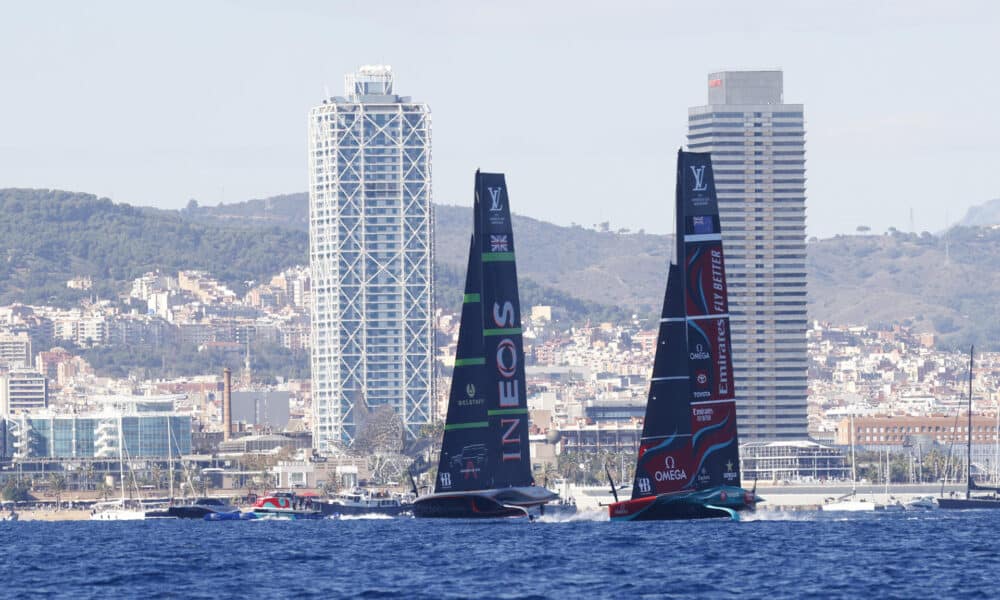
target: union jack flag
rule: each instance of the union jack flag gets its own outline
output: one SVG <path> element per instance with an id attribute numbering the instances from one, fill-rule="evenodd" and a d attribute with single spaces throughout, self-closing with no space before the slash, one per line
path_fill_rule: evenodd
<path id="1" fill-rule="evenodd" d="M 508 236 L 505 234 L 490 234 L 490 244 L 491 252 L 509 252 L 509 247 Z"/>

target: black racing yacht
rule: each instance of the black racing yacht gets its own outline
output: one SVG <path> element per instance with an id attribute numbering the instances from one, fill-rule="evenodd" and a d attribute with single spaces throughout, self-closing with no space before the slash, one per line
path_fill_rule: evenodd
<path id="1" fill-rule="evenodd" d="M 164 510 L 147 511 L 146 518 L 204 519 L 206 515 L 213 513 L 238 513 L 239 509 L 218 498 L 202 497 L 190 502 L 170 505 Z"/>
<path id="2" fill-rule="evenodd" d="M 558 495 L 534 483 L 529 452 L 528 423 L 520 310 L 512 228 L 504 174 L 481 173 L 477 171 L 475 181 L 474 232 L 471 240 L 462 313 L 447 415 L 434 493 L 417 498 L 413 505 L 414 516 L 420 518 L 488 518 L 529 516 L 529 511 L 557 499 Z"/>

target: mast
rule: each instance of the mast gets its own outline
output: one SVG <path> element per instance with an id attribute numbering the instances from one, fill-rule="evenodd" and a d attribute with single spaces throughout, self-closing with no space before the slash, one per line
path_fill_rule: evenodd
<path id="1" fill-rule="evenodd" d="M 1000 487 L 1000 398 L 999 396 L 996 408 L 995 448 L 994 465 L 994 475 L 993 482 L 994 487 Z"/>
<path id="2" fill-rule="evenodd" d="M 974 346 L 970 346 L 970 352 L 968 394 L 968 417 L 967 440 L 967 482 L 966 499 L 969 499 L 971 495 L 972 479 L 972 466 L 971 461 L 972 439 L 972 395 L 973 373 Z"/>
<path id="3" fill-rule="evenodd" d="M 123 448 L 124 444 L 123 425 L 123 418 L 121 414 L 119 414 L 118 421 L 118 429 L 119 437 L 118 441 L 120 476 L 120 487 L 122 508 L 124 509 L 125 505 L 124 463 L 124 453 Z"/>
<path id="4" fill-rule="evenodd" d="M 167 418 L 168 450 L 168 459 L 169 497 L 172 502 L 173 496 L 173 483 L 174 468 L 172 451 L 173 443 L 173 438 L 171 428 L 171 424 L 172 418 L 168 414 Z"/>
<path id="5" fill-rule="evenodd" d="M 855 435 L 854 414 L 852 410 L 850 417 L 850 436 L 851 452 L 852 474 L 852 495 L 856 495 L 857 474 L 856 471 L 855 442 Z"/>

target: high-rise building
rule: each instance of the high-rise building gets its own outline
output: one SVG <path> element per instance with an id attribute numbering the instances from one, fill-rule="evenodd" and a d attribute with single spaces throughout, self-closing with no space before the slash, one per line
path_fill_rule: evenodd
<path id="1" fill-rule="evenodd" d="M 16 369 L 0 377 L 0 416 L 7 416 L 46 408 L 48 404 L 48 388 L 46 376 L 30 369 Z"/>
<path id="2" fill-rule="evenodd" d="M 708 75 L 708 105 L 689 108 L 688 148 L 692 151 L 711 152 L 720 211 L 729 291 L 734 362 L 741 441 L 769 441 L 807 438 L 806 260 L 805 225 L 805 141 L 803 105 L 784 103 L 782 71 L 726 71 Z"/>
<path id="3" fill-rule="evenodd" d="M 411 436 L 430 421 L 433 378 L 431 171 L 431 118 L 428 106 L 394 93 L 392 72 L 389 66 L 366 66 L 346 77 L 346 95 L 329 98 L 311 110 L 309 117 L 310 215 L 310 257 L 312 285 L 312 383 L 314 448 L 322 454 L 334 453 L 339 445 L 351 445 L 367 412 L 385 405 L 393 407 Z"/>

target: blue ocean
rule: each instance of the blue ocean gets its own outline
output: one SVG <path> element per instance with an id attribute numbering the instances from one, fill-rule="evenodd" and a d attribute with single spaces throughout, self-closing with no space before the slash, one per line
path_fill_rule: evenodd
<path id="1" fill-rule="evenodd" d="M 561 522 L 467 522 L 403 519 L 230 522 L 175 521 L 115 522 L 0 522 L 0 592 L 4 597 L 141 598 L 551 598 L 987 598 L 1000 596 L 1000 511 L 938 511 L 925 513 L 868 514 L 834 518 L 814 513 L 752 518 L 740 523 L 721 521 L 617 523 L 583 519 Z"/>

